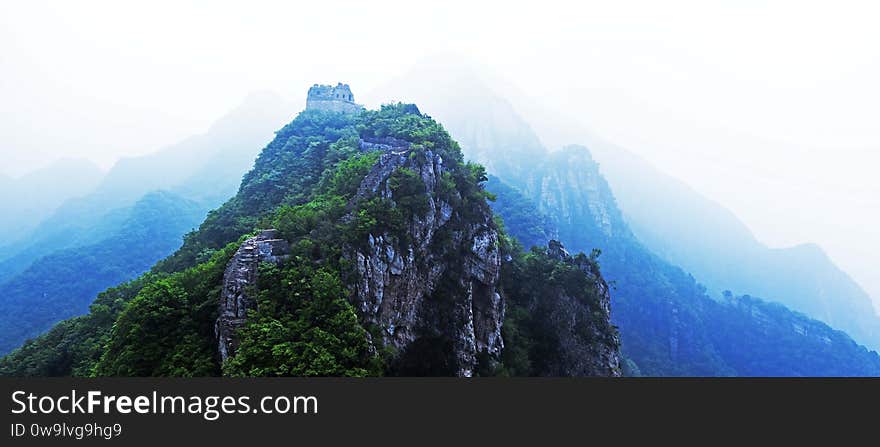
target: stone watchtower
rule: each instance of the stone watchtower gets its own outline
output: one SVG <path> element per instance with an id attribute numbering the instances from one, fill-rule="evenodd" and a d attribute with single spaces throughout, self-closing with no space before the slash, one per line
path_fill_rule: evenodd
<path id="1" fill-rule="evenodd" d="M 306 110 L 321 110 L 348 113 L 356 113 L 364 109 L 364 107 L 354 102 L 353 95 L 348 84 L 339 83 L 335 86 L 314 84 L 308 91 L 307 103 Z"/>

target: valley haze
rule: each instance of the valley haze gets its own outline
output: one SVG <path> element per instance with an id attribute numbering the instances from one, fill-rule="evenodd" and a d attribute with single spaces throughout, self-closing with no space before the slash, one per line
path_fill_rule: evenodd
<path id="1" fill-rule="evenodd" d="M 308 132 L 309 109 L 362 117 L 331 121 L 329 141 L 347 149 L 387 153 L 377 160 L 325 159 L 373 166 L 354 196 L 367 201 L 370 180 L 379 199 L 400 200 L 377 185 L 398 183 L 397 170 L 419 173 L 431 197 L 449 193 L 440 182 L 467 169 L 432 152 L 416 161 L 393 158 L 406 150 L 419 155 L 420 142 L 384 135 L 385 120 L 437 120 L 456 145 L 432 133 L 444 157 L 460 145 L 465 158 L 486 166 L 488 194 L 498 195 L 492 210 L 455 205 L 463 240 L 453 238 L 446 250 L 502 244 L 505 230 L 494 228 L 493 213 L 502 217 L 509 233 L 543 248 L 538 258 L 510 267 L 481 250 L 449 288 L 469 291 L 458 305 L 481 308 L 467 345 L 458 321 L 425 320 L 431 330 L 455 340 L 455 360 L 439 369 L 469 376 L 485 372 L 482 355 L 501 358 L 503 307 L 493 297 L 511 295 L 523 311 L 588 315 L 561 292 L 544 308 L 527 298 L 528 290 L 504 289 L 504 276 L 522 278 L 534 273 L 529 262 L 566 265 L 587 275 L 609 318 L 583 321 L 600 343 L 586 347 L 563 338 L 573 352 L 593 352 L 598 360 L 584 363 L 561 357 L 532 374 L 761 375 L 812 375 L 808 369 L 762 369 L 707 329 L 711 317 L 751 338 L 763 330 L 788 343 L 795 336 L 812 356 L 826 342 L 845 358 L 859 358 L 853 370 L 835 370 L 825 358 L 809 360 L 824 375 L 875 375 L 880 338 L 880 186 L 876 170 L 880 154 L 880 55 L 874 47 L 880 32 L 871 18 L 880 14 L 880 5 L 845 1 L 831 8 L 804 2 L 584 2 L 575 9 L 554 0 L 533 6 L 450 1 L 417 13 L 404 2 L 293 4 L 257 1 L 250 7 L 189 1 L 135 6 L 100 1 L 78 4 L 58 2 L 0 5 L 0 97 L 0 183 L 3 214 L 0 224 L 0 285 L 14 291 L 3 305 L 18 312 L 49 295 L 54 308 L 36 315 L 0 345 L 3 355 L 65 319 L 97 311 L 89 305 L 102 290 L 162 269 L 169 273 L 209 262 L 221 274 L 219 252 L 247 266 L 246 246 L 223 248 L 248 233 L 241 224 L 265 224 L 281 199 L 244 206 L 271 175 L 265 158 Z M 404 353 L 418 339 L 389 310 L 366 298 L 386 286 L 394 306 L 415 305 L 393 291 L 421 289 L 369 276 L 387 264 L 411 277 L 441 274 L 385 253 L 407 252 L 449 261 L 427 247 L 371 237 L 368 248 L 337 247 L 366 265 L 358 292 L 358 318 L 391 330 L 384 342 Z M 645 324 L 633 285 L 643 280 L 627 262 L 637 262 L 652 274 L 643 289 L 672 297 L 652 304 L 676 317 L 633 336 L 626 325 Z M 60 278 L 77 277 L 68 260 L 87 252 L 97 277 L 85 287 L 62 291 L 39 280 L 48 272 Z M 309 194 L 330 194 L 326 180 L 314 184 L 298 164 L 288 167 L 303 180 L 285 199 L 302 206 Z M 427 215 L 407 233 L 432 238 L 452 212 L 438 201 Z M 221 237 L 197 230 L 224 212 L 234 202 L 236 223 Z M 361 345 L 346 373 L 374 372 L 370 351 Z M 222 327 L 243 327 L 248 304 L 237 304 Z M 458 179 L 456 194 L 468 199 L 479 179 Z M 404 354 L 388 370 L 420 373 Z M 597 267 L 576 255 L 600 247 Z M 755 345 L 774 356 L 789 344 Z M 250 374 L 245 365 L 231 365 L 223 373 Z M 139 251 L 118 251 L 127 241 L 138 241 Z M 536 331 L 543 323 L 525 319 L 517 323 Z M 664 348 L 652 344 L 648 332 L 662 338 Z M 126 373 L 100 361 L 105 373 Z M 182 261 L 180 246 L 197 253 Z M 527 201 L 530 212 L 507 205 Z M 367 129 L 347 143 L 352 128 Z M 104 258 L 115 261 L 114 268 L 100 267 Z M 238 342 L 228 334 L 226 352 Z"/>

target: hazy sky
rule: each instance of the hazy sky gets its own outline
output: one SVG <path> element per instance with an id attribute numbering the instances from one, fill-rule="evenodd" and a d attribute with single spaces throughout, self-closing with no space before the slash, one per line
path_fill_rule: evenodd
<path id="1" fill-rule="evenodd" d="M 107 168 L 120 156 L 145 153 L 202 130 L 254 90 L 273 90 L 300 102 L 311 83 L 348 81 L 356 93 L 365 92 L 402 73 L 427 54 L 450 51 L 480 62 L 549 106 L 576 117 L 604 137 L 629 148 L 736 212 L 764 242 L 774 247 L 815 241 L 880 300 L 880 231 L 880 181 L 876 175 L 880 146 L 880 8 L 875 2 L 739 1 L 648 2 L 529 2 L 527 7 L 508 2 L 443 1 L 429 2 L 185 2 L 0 1 L 0 173 L 17 175 L 61 157 L 86 157 Z M 550 145 L 564 143 L 543 135 Z"/>

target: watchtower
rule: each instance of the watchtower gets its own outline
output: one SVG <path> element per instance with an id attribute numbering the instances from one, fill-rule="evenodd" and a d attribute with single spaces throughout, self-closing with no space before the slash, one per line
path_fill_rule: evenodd
<path id="1" fill-rule="evenodd" d="M 315 84 L 308 90 L 306 110 L 322 110 L 347 113 L 357 113 L 365 107 L 355 103 L 351 90 L 348 84 L 339 83 L 335 86 Z"/>

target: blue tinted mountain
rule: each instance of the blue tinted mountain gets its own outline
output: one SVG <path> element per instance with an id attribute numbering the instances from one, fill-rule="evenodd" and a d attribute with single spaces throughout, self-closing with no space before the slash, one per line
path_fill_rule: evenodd
<path id="1" fill-rule="evenodd" d="M 388 87 L 398 88 L 397 97 L 424 102 L 459 141 L 466 156 L 494 160 L 487 166 L 504 166 L 497 178 L 508 186 L 500 188 L 494 178 L 487 187 L 499 197 L 496 212 L 505 219 L 507 230 L 528 244 L 541 243 L 543 234 L 554 234 L 571 249 L 588 252 L 594 248 L 602 249 L 601 261 L 604 276 L 616 286 L 612 291 L 612 317 L 621 330 L 622 352 L 646 375 L 705 375 L 754 374 L 741 361 L 725 357 L 712 333 L 713 321 L 729 313 L 730 319 L 738 315 L 736 309 L 718 303 L 721 294 L 708 291 L 691 275 L 664 256 L 655 255 L 639 238 L 642 234 L 629 228 L 630 215 L 622 213 L 615 199 L 616 182 L 609 184 L 586 148 L 573 147 L 548 155 L 515 110 L 468 70 L 453 67 L 448 70 L 417 70 Z M 729 234 L 731 241 L 748 241 L 751 236 L 731 214 L 712 212 L 712 218 L 696 216 L 687 210 L 681 211 L 668 187 L 650 182 L 641 171 L 621 165 L 616 178 L 648 186 L 626 196 L 627 205 L 648 210 L 667 227 L 679 226 L 678 237 L 665 243 L 685 252 L 699 243 L 695 241 L 709 233 Z M 762 294 L 772 300 L 798 303 L 800 282 L 787 285 L 787 281 L 805 279 L 778 269 L 757 279 L 772 279 L 779 287 L 776 295 Z M 798 365 L 796 360 L 801 353 L 823 364 L 822 351 L 805 341 L 812 351 L 790 351 L 786 371 L 766 369 L 766 374 L 783 375 L 809 374 L 810 364 Z M 826 300 L 827 305 L 847 309 L 846 298 L 852 291 L 845 281 L 828 281 L 826 290 L 818 281 L 804 281 L 805 287 L 823 291 L 825 297 L 840 296 L 842 301 Z M 693 262 L 702 264 L 701 273 L 714 264 L 720 273 L 726 272 L 732 277 L 741 273 L 727 262 L 725 250 L 694 255 Z M 793 263 L 789 267 L 804 274 L 809 271 L 817 278 L 838 276 L 836 267 L 820 258 L 811 265 Z M 858 366 L 839 373 L 856 374 L 875 360 L 861 348 L 848 351 Z M 766 349 L 751 357 L 752 365 L 772 360 L 764 357 Z M 520 197 L 527 197 L 532 203 L 519 209 L 509 204 L 522 203 Z M 639 223 L 650 227 L 651 218 L 642 218 Z M 552 220 L 553 229 L 537 223 Z M 812 374 L 822 375 L 823 369 L 817 366 Z M 535 216 L 535 208 L 547 217 Z M 827 314 L 807 313 L 813 318 Z M 517 147 L 517 138 L 523 138 L 523 144 Z M 797 347 L 789 342 L 784 349 Z M 783 311 L 771 315 L 782 318 Z M 772 346 L 773 338 L 763 341 Z M 740 294 L 752 291 L 736 289 Z M 658 249 L 663 239 L 656 239 Z"/>
<path id="2" fill-rule="evenodd" d="M 648 251 L 631 232 L 599 167 L 585 147 L 572 146 L 551 155 L 533 170 L 526 195 L 555 223 L 559 238 L 574 250 L 602 249 L 600 260 L 605 278 L 612 283 L 612 319 L 621 330 L 622 352 L 630 361 L 630 371 L 648 375 L 771 375 L 775 376 L 880 374 L 877 354 L 858 345 L 844 333 L 781 306 L 763 303 L 746 308 L 737 302 L 721 302 L 710 298 L 705 289 L 689 274 Z M 721 326 L 737 330 L 720 330 Z"/>
<path id="3" fill-rule="evenodd" d="M 282 99 L 268 94 L 253 94 L 239 107 L 215 123 L 205 134 L 194 137 L 150 155 L 121 160 L 88 195 L 68 200 L 24 238 L 0 251 L 0 286 L 5 291 L 0 306 L 0 315 L 15 315 L 17 323 L 11 326 L 0 326 L 3 341 L 0 352 L 5 352 L 19 345 L 27 337 L 37 335 L 59 320 L 84 312 L 96 293 L 110 286 L 136 277 L 150 266 L 179 248 L 184 234 L 198 225 L 210 210 L 232 195 L 264 142 L 271 136 L 275 126 L 289 115 L 289 107 Z M 78 264 L 73 261 L 80 250 L 90 262 L 96 259 L 91 253 L 100 253 L 109 263 L 100 265 Z M 51 306 L 40 305 L 34 298 L 45 295 Z M 44 182 L 52 184 L 58 179 L 45 178 Z M 129 236 L 134 247 L 123 242 Z"/>
<path id="4" fill-rule="evenodd" d="M 40 259 L 2 286 L 4 298 L 0 304 L 0 353 L 5 353 L 22 344 L 26 339 L 43 333 L 60 320 L 85 313 L 98 293 L 106 288 L 136 277 L 145 271 L 156 261 L 179 247 L 184 233 L 192 228 L 204 215 L 199 205 L 169 192 L 153 192 L 146 195 L 133 206 L 127 218 L 105 239 L 90 245 L 56 251 Z"/>
<path id="5" fill-rule="evenodd" d="M 32 262 L 57 250 L 92 244 L 103 239 L 128 218 L 132 205 L 147 193 L 160 189 L 172 192 L 197 203 L 204 213 L 220 204 L 235 193 L 243 175 L 252 163 L 260 148 L 276 129 L 277 124 L 289 118 L 291 107 L 282 99 L 269 93 L 251 94 L 238 108 L 215 122 L 206 133 L 192 137 L 152 154 L 120 160 L 93 191 L 86 196 L 68 200 L 19 243 L 9 247 L 0 254 L 0 284 L 26 269 Z"/>
<path id="6" fill-rule="evenodd" d="M 737 294 L 750 294 L 776 301 L 846 332 L 859 342 L 874 349 L 880 348 L 880 319 L 875 312 L 871 298 L 853 279 L 834 264 L 819 246 L 812 244 L 776 249 L 761 244 L 744 224 L 729 210 L 701 195 L 680 181 L 662 173 L 641 158 L 624 149 L 593 138 L 591 148 L 602 164 L 601 172 L 606 176 L 635 235 L 647 247 L 670 262 L 687 270 L 705 284 L 712 296 L 719 296 L 722 291 L 729 290 Z"/>
<path id="7" fill-rule="evenodd" d="M 100 182 L 104 174 L 100 169 L 89 161 L 72 159 L 63 159 L 18 178 L 0 177 L 0 234 L 0 247 L 8 246 L 14 242 L 23 238 L 65 201 L 91 192 Z"/>

